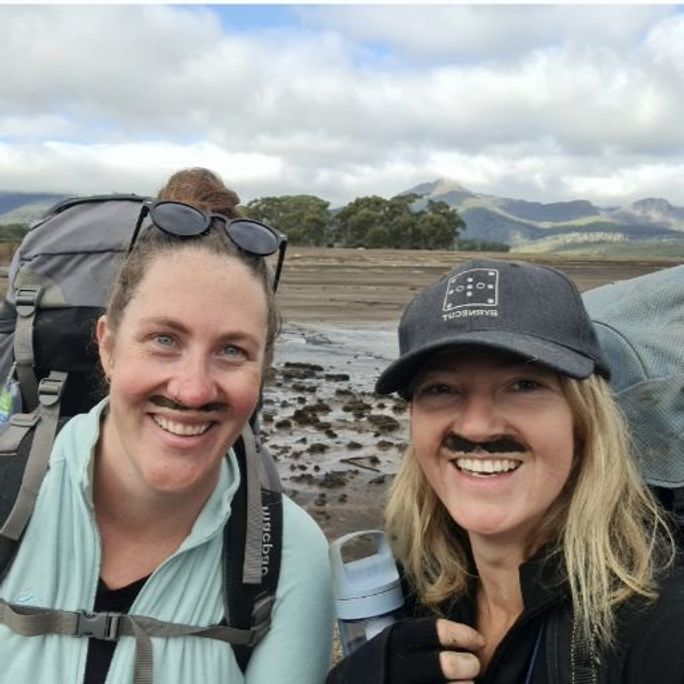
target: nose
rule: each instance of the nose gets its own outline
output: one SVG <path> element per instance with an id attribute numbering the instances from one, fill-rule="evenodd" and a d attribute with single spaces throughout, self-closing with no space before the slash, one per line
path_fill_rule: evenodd
<path id="1" fill-rule="evenodd" d="M 218 386 L 212 374 L 210 364 L 199 355 L 193 355 L 185 358 L 170 381 L 168 388 L 169 396 L 177 403 L 190 408 L 196 408 L 218 401 Z"/>
<path id="2" fill-rule="evenodd" d="M 455 415 L 452 424 L 452 429 L 454 433 L 473 442 L 487 442 L 501 438 L 506 432 L 506 422 L 494 398 L 484 393 L 474 393 L 464 398 Z"/>

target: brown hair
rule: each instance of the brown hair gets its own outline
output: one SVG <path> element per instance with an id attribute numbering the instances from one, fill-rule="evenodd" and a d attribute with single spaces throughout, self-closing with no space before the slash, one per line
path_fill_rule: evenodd
<path id="1" fill-rule="evenodd" d="M 205 234 L 196 238 L 182 240 L 166 234 L 160 230 L 142 230 L 132 251 L 125 258 L 115 279 L 106 309 L 107 320 L 112 329 L 117 330 L 126 307 L 133 297 L 151 263 L 161 256 L 174 250 L 191 247 L 204 250 L 210 253 L 236 259 L 245 264 L 263 286 L 267 303 L 266 364 L 271 362 L 274 342 L 280 328 L 280 320 L 272 285 L 272 275 L 265 259 L 251 255 L 237 248 L 223 230 L 210 230 Z M 220 177 L 210 170 L 202 168 L 188 168 L 174 173 L 159 191 L 157 198 L 183 202 L 206 212 L 219 213 L 229 218 L 237 218 L 242 216 L 237 208 L 239 196 L 224 184 Z"/>
<path id="2" fill-rule="evenodd" d="M 207 169 L 198 167 L 181 170 L 173 174 L 159 191 L 157 195 L 159 199 L 171 200 L 190 204 L 204 211 L 219 213 L 229 218 L 238 218 L 244 216 L 237 208 L 240 202 L 239 195 L 226 186 L 218 175 Z"/>

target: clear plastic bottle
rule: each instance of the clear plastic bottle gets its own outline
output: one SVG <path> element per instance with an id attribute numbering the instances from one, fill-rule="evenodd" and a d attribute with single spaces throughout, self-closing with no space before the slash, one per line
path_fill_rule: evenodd
<path id="1" fill-rule="evenodd" d="M 22 402 L 20 389 L 18 381 L 14 377 L 15 365 L 13 365 L 7 377 L 0 387 L 0 433 L 5 429 L 12 415 L 21 412 L 22 408 Z"/>
<path id="2" fill-rule="evenodd" d="M 395 561 L 384 533 L 379 530 L 365 530 L 346 535 L 330 544 L 330 557 L 333 587 L 343 654 L 348 655 L 401 616 L 404 603 L 400 580 Z M 373 552 L 358 559 L 345 561 L 345 553 L 362 541 L 372 544 Z"/>

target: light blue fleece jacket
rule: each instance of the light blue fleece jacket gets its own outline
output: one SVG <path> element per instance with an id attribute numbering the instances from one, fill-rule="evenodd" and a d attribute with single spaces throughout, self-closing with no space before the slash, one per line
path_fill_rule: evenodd
<path id="1" fill-rule="evenodd" d="M 282 563 L 271 629 L 252 655 L 246 675 L 242 675 L 230 646 L 215 640 L 195 637 L 153 638 L 154 682 L 162 684 L 321 684 L 329 664 L 333 619 L 326 540 L 312 518 L 288 498 L 283 497 L 283 540 Z M 91 464 L 106 400 L 87 413 L 73 418 L 61 431 L 54 445 L 48 472 L 38 496 L 36 507 L 10 571 L 0 585 L 0 596 L 9 602 L 70 610 L 93 609 L 101 562 L 100 538 L 92 503 Z M 139 593 L 130 612 L 163 620 L 203 626 L 217 623 L 223 617 L 221 564 L 222 534 L 239 481 L 239 472 L 233 460 L 223 461 L 219 481 L 185 541 L 175 553 L 154 571 Z M 2 625 L 0 629 L 0 682 L 16 684 L 77 684 L 83 681 L 88 639 L 66 636 L 22 637 Z M 131 684 L 133 672 L 134 638 L 122 637 L 117 645 L 106 682 L 110 684 Z"/>

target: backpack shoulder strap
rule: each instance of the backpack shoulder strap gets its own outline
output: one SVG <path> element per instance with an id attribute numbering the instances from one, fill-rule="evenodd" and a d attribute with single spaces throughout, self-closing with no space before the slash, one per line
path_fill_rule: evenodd
<path id="1" fill-rule="evenodd" d="M 66 373 L 53 371 L 50 375 L 42 380 L 38 386 L 38 407 L 30 414 L 15 414 L 0 438 L 0 500 L 0 577 L 6 572 L 34 509 L 37 496 L 48 468 L 51 451 L 58 428 L 60 411 L 60 399 L 67 377 Z"/>
<path id="2" fill-rule="evenodd" d="M 19 289 L 15 292 L 16 311 L 17 315 L 14 334 L 14 358 L 16 365 L 16 372 L 21 391 L 23 404 L 26 410 L 31 411 L 38 406 L 38 384 L 34 369 L 35 357 L 33 340 L 35 315 L 39 304 L 42 292 L 42 288 L 38 286 L 27 286 Z"/>
<path id="3" fill-rule="evenodd" d="M 228 624 L 234 628 L 255 630 L 257 636 L 254 644 L 233 646 L 238 664 L 244 673 L 254 647 L 268 631 L 280 572 L 282 545 L 282 489 L 275 465 L 265 447 L 257 448 L 251 428 L 248 424 L 233 449 L 240 469 L 241 483 L 234 498 L 229 520 L 224 529 L 223 562 L 224 579 L 223 586 L 224 611 Z"/>

